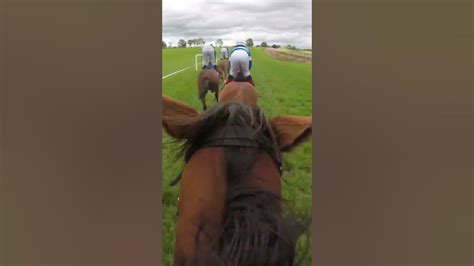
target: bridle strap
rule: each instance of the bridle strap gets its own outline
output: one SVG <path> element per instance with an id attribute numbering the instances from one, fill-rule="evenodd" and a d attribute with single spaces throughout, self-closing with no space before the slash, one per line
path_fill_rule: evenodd
<path id="1" fill-rule="evenodd" d="M 249 127 L 234 126 L 230 125 L 228 126 L 220 127 L 213 131 L 203 142 L 203 144 L 196 148 L 192 153 L 194 153 L 200 149 L 216 147 L 226 147 L 249 148 L 259 149 L 268 153 L 272 158 L 281 176 L 283 172 L 282 167 L 281 153 L 280 153 L 276 139 L 270 127 L 268 129 L 270 138 L 266 136 L 264 137 L 270 141 L 267 146 L 271 146 L 272 150 L 266 148 L 264 144 L 255 141 L 255 136 L 262 133 Z M 168 184 L 172 186 L 176 185 L 181 179 L 182 171 Z M 192 154 L 188 157 L 191 158 Z"/>

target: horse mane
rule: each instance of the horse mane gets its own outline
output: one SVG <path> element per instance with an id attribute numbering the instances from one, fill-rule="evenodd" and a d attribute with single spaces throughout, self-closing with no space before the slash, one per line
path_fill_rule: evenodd
<path id="1" fill-rule="evenodd" d="M 182 146 L 182 154 L 187 162 L 193 153 L 203 145 L 207 135 L 217 128 L 224 126 L 237 126 L 248 127 L 255 130 L 254 140 L 262 145 L 263 149 L 257 149 L 233 147 L 226 147 L 224 152 L 227 181 L 226 209 L 224 215 L 224 223 L 218 237 L 212 245 L 211 252 L 202 250 L 199 235 L 206 235 L 203 224 L 196 224 L 200 230 L 196 237 L 196 256 L 193 260 L 193 265 L 238 266 L 262 266 L 266 265 L 287 266 L 297 265 L 295 251 L 297 239 L 309 225 L 298 221 L 295 217 L 281 215 L 280 205 L 283 199 L 277 195 L 247 182 L 244 178 L 252 168 L 258 157 L 274 144 L 268 141 L 273 133 L 269 124 L 262 110 L 258 107 L 236 102 L 220 103 L 205 111 L 202 115 L 189 129 L 186 140 Z"/>

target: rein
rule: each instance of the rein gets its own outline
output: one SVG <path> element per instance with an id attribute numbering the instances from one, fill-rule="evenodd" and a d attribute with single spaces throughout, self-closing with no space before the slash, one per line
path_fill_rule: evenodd
<path id="1" fill-rule="evenodd" d="M 212 131 L 204 140 L 201 145 L 195 148 L 186 158 L 191 158 L 192 154 L 201 149 L 207 148 L 220 147 L 255 148 L 267 152 L 272 158 L 281 176 L 283 172 L 282 169 L 282 164 L 281 153 L 279 149 L 273 132 L 269 126 L 267 134 L 249 127 L 237 126 L 228 125 L 230 126 L 226 126 L 220 127 Z M 175 185 L 181 180 L 182 170 L 179 175 L 170 182 L 170 187 Z M 256 141 L 257 137 L 259 137 L 265 141 Z"/>

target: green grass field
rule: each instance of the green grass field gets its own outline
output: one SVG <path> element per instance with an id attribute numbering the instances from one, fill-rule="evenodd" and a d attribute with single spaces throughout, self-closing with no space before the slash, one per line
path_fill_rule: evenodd
<path id="1" fill-rule="evenodd" d="M 268 118 L 278 115 L 312 115 L 312 65 L 308 64 L 279 61 L 266 55 L 260 48 L 252 48 L 253 67 L 251 73 L 256 85 L 256 89 L 259 94 L 259 103 Z M 312 182 L 311 164 L 312 158 L 312 142 L 308 141 L 291 152 L 284 155 L 284 171 L 282 184 L 284 197 L 287 201 L 286 208 L 291 208 L 298 213 L 305 216 L 311 216 Z M 202 105 L 197 96 L 197 72 L 194 68 L 195 54 L 201 53 L 200 48 L 178 48 L 174 49 L 163 49 L 163 76 L 187 67 L 192 66 L 191 68 L 167 78 L 163 80 L 163 94 L 190 104 L 201 111 Z M 171 188 L 168 184 L 183 168 L 183 160 L 176 160 L 177 146 L 170 137 L 163 132 L 163 172 L 164 176 L 163 187 L 163 232 L 164 236 L 163 251 L 163 265 L 172 265 L 175 241 L 175 231 L 177 219 L 177 205 L 179 193 L 179 185 Z M 300 238 L 299 246 L 311 245 L 309 235 Z M 206 97 L 209 108 L 215 104 L 215 100 L 209 92 Z M 311 265 L 311 256 L 305 260 L 304 265 Z"/>

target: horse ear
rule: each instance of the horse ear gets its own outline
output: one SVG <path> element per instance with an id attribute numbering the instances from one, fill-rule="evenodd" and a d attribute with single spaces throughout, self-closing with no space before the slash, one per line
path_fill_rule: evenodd
<path id="1" fill-rule="evenodd" d="M 163 109 L 162 124 L 166 132 L 171 136 L 177 139 L 181 139 L 186 138 L 187 129 L 194 123 L 199 116 L 199 112 L 193 107 L 182 102 L 169 97 L 162 95 Z"/>
<path id="2" fill-rule="evenodd" d="M 270 122 L 272 128 L 275 134 L 278 143 L 279 149 L 283 152 L 289 151 L 307 139 L 311 135 L 312 131 L 312 116 L 278 116 L 271 119 Z"/>

